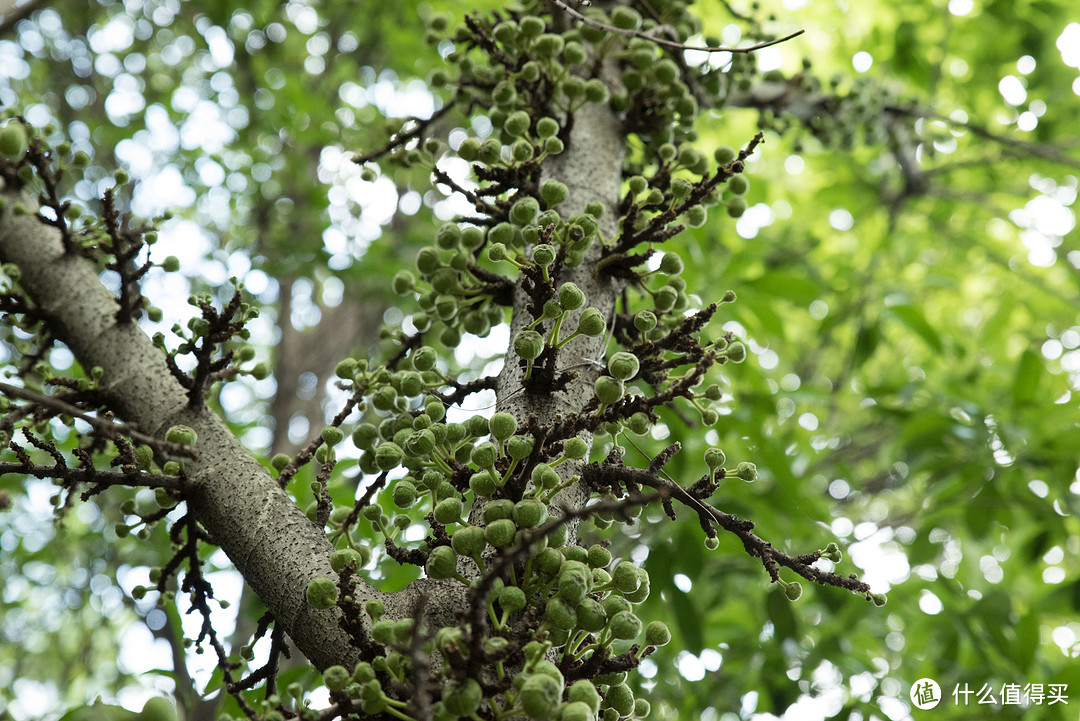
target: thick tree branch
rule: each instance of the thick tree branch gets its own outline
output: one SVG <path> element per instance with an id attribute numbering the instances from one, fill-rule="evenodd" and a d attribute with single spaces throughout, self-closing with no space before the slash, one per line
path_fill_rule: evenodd
<path id="1" fill-rule="evenodd" d="M 328 559 L 332 549 L 322 530 L 313 525 L 259 462 L 245 450 L 220 417 L 206 407 L 189 408 L 186 392 L 168 371 L 164 355 L 136 325 L 116 323 L 117 300 L 101 285 L 94 263 L 78 255 L 65 253 L 59 232 L 29 215 L 16 217 L 12 209 L 19 202 L 35 210 L 34 200 L 4 187 L 0 192 L 6 203 L 0 217 L 0 261 L 17 265 L 21 272 L 20 284 L 27 295 L 49 315 L 53 333 L 69 347 L 84 367 L 100 366 L 105 371 L 99 388 L 111 409 L 129 425 L 152 437 L 163 437 L 170 425 L 185 424 L 197 431 L 199 458 L 187 461 L 183 494 L 200 522 L 223 549 L 302 652 L 319 667 L 356 660 L 358 654 L 337 623 L 340 610 L 317 611 L 307 604 L 303 595 L 311 578 L 333 576 Z M 357 595 L 364 599 L 383 595 L 364 587 Z"/>

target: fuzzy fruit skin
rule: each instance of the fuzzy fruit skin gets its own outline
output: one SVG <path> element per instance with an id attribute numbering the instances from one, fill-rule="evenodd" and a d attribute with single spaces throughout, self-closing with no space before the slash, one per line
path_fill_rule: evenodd
<path id="1" fill-rule="evenodd" d="M 0 130 L 0 154 L 10 160 L 20 160 L 28 149 L 28 135 L 25 127 L 21 122 L 11 121 Z"/>
<path id="2" fill-rule="evenodd" d="M 329 578 L 320 577 L 312 580 L 309 584 L 306 590 L 306 599 L 309 605 L 320 610 L 328 609 L 336 604 L 338 599 L 338 590 L 336 584 Z"/>
<path id="3" fill-rule="evenodd" d="M 533 674 L 525 681 L 521 689 L 520 698 L 523 707 L 526 713 L 530 718 L 542 721 L 550 718 L 556 713 L 562 693 L 562 686 L 556 679 L 544 674 Z"/>
<path id="4" fill-rule="evenodd" d="M 167 430 L 166 435 L 166 442 L 188 445 L 195 445 L 197 442 L 197 434 L 195 430 L 188 426 L 182 425 L 174 425 Z"/>

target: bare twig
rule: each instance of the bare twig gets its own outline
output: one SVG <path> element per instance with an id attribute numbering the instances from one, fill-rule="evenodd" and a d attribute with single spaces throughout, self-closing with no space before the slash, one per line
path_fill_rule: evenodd
<path id="1" fill-rule="evenodd" d="M 48 396 L 23 388 L 0 382 L 0 393 L 9 397 L 19 398 L 39 406 L 48 408 L 58 413 L 76 417 L 88 423 L 108 438 L 127 437 L 139 443 L 147 445 L 168 455 L 193 459 L 198 457 L 198 452 L 195 447 L 183 444 L 169 442 L 141 433 L 124 424 L 111 422 L 91 415 L 60 399 Z"/>
<path id="2" fill-rule="evenodd" d="M 663 46 L 675 49 L 699 51 L 709 53 L 723 52 L 738 53 L 748 53 L 782 43 L 802 35 L 805 31 L 801 29 L 779 38 L 740 48 L 720 46 L 714 47 L 688 45 L 665 39 L 649 33 L 619 28 L 587 17 L 569 6 L 562 0 L 552 0 L 555 5 L 580 22 L 607 32 L 624 36 L 642 38 Z"/>

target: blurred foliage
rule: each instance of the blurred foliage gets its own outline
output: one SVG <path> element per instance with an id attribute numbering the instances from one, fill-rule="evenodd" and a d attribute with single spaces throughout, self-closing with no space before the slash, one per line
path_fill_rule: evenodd
<path id="1" fill-rule="evenodd" d="M 681 435 L 684 451 L 667 467 L 678 478 L 695 478 L 706 446 L 722 446 L 731 458 L 755 458 L 761 479 L 722 488 L 718 505 L 757 523 L 757 533 L 787 552 L 809 552 L 837 539 L 846 553 L 837 570 L 857 572 L 890 598 L 883 610 L 832 589 L 808 589 L 801 602 L 789 604 L 730 540 L 707 553 L 694 520 L 649 518 L 632 534 L 611 535 L 612 552 L 645 563 L 654 584 L 641 616 L 669 620 L 674 636 L 639 679 L 660 718 L 748 718 L 755 712 L 798 718 L 907 718 L 909 687 L 919 677 L 937 678 L 947 696 L 934 718 L 969 718 L 984 710 L 953 703 L 952 687 L 1068 683 L 1072 704 L 994 707 L 994 718 L 1073 719 L 1080 687 L 1079 430 L 1075 393 L 1080 392 L 1080 256 L 1073 213 L 1080 160 L 1072 152 L 1080 82 L 1056 43 L 1075 13 L 1067 2 L 892 2 L 735 5 L 705 0 L 698 6 L 707 30 L 729 43 L 747 19 L 807 33 L 757 57 L 789 77 L 806 72 L 845 92 L 867 77 L 926 113 L 920 128 L 938 138 L 919 146 L 920 192 L 908 193 L 888 146 L 871 138 L 848 149 L 826 146 L 800 132 L 771 133 L 752 163 L 748 211 L 737 221 L 717 217 L 667 244 L 686 259 L 688 288 L 708 301 L 730 287 L 740 296 L 723 320 L 751 340 L 752 361 L 724 380 L 730 411 L 712 431 Z M 381 144 L 387 116 L 430 113 L 442 103 L 423 84 L 438 56 L 420 43 L 429 3 L 96 1 L 41 6 L 25 20 L 0 25 L 0 103 L 18 106 L 34 125 L 55 124 L 95 161 L 70 193 L 92 205 L 119 165 L 139 181 L 131 207 L 136 214 L 176 213 L 162 228 L 162 243 L 207 251 L 191 287 L 214 289 L 229 275 L 265 274 L 259 299 L 274 309 L 279 279 L 306 279 L 316 296 L 338 280 L 351 296 L 390 302 L 386 280 L 432 232 L 439 196 L 417 194 L 425 179 L 404 174 L 366 184 L 346 157 Z M 50 717 L 102 695 L 138 709 L 154 684 L 126 654 L 137 644 L 132 622 L 155 607 L 131 600 L 130 589 L 168 550 L 166 535 L 117 539 L 111 530 L 130 491 L 113 491 L 51 523 L 47 486 L 6 475 L 0 484 L 17 502 L 0 520 L 0 717 Z M 754 110 L 729 109 L 704 116 L 698 126 L 701 149 L 744 143 L 760 118 Z M 222 406 L 239 433 L 258 428 L 270 385 Z M 399 566 L 383 560 L 386 587 L 407 583 Z M 653 453 L 673 438 L 639 438 L 641 449 Z M 181 675 L 166 666 L 157 689 L 168 690 Z M 354 494 L 348 478 L 335 493 Z"/>

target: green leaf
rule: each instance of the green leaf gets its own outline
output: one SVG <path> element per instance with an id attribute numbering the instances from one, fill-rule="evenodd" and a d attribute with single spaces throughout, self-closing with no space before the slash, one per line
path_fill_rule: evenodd
<path id="1" fill-rule="evenodd" d="M 786 299 L 801 305 L 807 305 L 819 297 L 821 293 L 821 289 L 818 284 L 807 278 L 793 273 L 781 272 L 768 272 L 755 279 L 747 281 L 743 285 L 765 294 L 780 298 Z"/>
<path id="2" fill-rule="evenodd" d="M 1041 357 L 1035 350 L 1027 349 L 1022 353 L 1017 365 L 1012 388 L 1013 406 L 1027 405 L 1035 400 L 1039 391 L 1044 372 L 1044 365 Z"/>
<path id="3" fill-rule="evenodd" d="M 889 307 L 889 311 L 903 322 L 937 352 L 942 352 L 944 346 L 940 335 L 927 320 L 921 308 L 913 305 L 898 305 Z"/>

